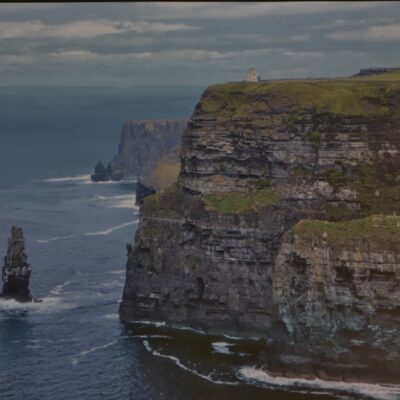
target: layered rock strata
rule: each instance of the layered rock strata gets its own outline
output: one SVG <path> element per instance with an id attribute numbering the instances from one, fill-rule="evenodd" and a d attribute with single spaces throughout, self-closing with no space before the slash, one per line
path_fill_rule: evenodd
<path id="1" fill-rule="evenodd" d="M 379 380 L 397 381 L 400 377 L 393 367 L 399 355 L 400 345 L 394 334 L 399 327 L 397 290 L 399 275 L 397 239 L 400 243 L 400 220 L 386 220 L 395 212 L 400 212 L 400 162 L 398 142 L 400 131 L 400 75 L 391 72 L 386 79 L 363 79 L 284 81 L 216 85 L 207 89 L 196 108 L 183 135 L 181 154 L 182 165 L 178 182 L 161 192 L 146 198 L 141 208 L 140 223 L 132 250 L 128 256 L 126 280 L 120 311 L 122 321 L 145 320 L 163 321 L 172 326 L 194 326 L 210 332 L 263 337 L 275 353 L 268 358 L 269 367 L 278 370 L 308 370 L 312 374 L 333 375 L 345 378 L 364 378 L 369 375 Z M 304 221 L 323 224 L 323 230 L 302 230 Z M 395 239 L 392 247 L 379 246 L 378 236 Z M 349 240 L 327 240 L 343 234 Z M 349 225 L 337 226 L 335 221 L 350 221 Z M 371 235 L 360 235 L 360 230 L 370 229 Z M 353 221 L 367 221 L 361 227 Z M 367 219 L 376 214 L 374 222 Z"/>
<path id="2" fill-rule="evenodd" d="M 4 258 L 4 265 L 2 269 L 3 290 L 1 297 L 9 299 L 14 299 L 21 302 L 27 302 L 32 301 L 32 297 L 30 293 L 29 284 L 31 273 L 30 267 L 27 261 L 27 257 L 25 251 L 25 245 L 23 232 L 22 228 L 12 226 L 11 231 L 11 236 L 8 242 L 7 254 Z"/>

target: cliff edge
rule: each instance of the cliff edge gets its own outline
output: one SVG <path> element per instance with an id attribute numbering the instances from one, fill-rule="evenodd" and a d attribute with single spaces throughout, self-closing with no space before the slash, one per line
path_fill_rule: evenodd
<path id="1" fill-rule="evenodd" d="M 149 177 L 156 166 L 159 159 L 179 144 L 181 140 L 182 133 L 187 123 L 187 119 L 180 119 L 178 120 L 138 120 L 126 121 L 122 127 L 121 136 L 118 153 L 110 163 L 107 168 L 109 176 L 113 180 L 117 180 L 140 177 L 145 178 Z"/>
<path id="2" fill-rule="evenodd" d="M 178 181 L 166 189 L 145 199 L 140 212 L 140 222 L 127 263 L 126 279 L 120 311 L 121 318 L 124 322 L 143 320 L 164 321 L 171 326 L 190 326 L 210 332 L 263 337 L 275 354 L 268 359 L 268 368 L 277 371 L 293 371 L 350 379 L 398 382 L 400 377 L 396 364 L 400 357 L 400 341 L 397 334 L 400 324 L 400 208 L 400 160 L 398 138 L 400 134 L 400 73 L 396 71 L 373 76 L 328 80 L 282 81 L 247 83 L 230 83 L 211 86 L 204 93 L 184 131 L 181 150 L 181 168 Z"/>

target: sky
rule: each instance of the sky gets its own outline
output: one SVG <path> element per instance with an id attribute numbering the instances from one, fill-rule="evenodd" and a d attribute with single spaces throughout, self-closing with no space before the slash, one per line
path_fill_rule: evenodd
<path id="1" fill-rule="evenodd" d="M 255 67 L 263 79 L 349 76 L 361 68 L 381 66 L 393 67 L 400 66 L 400 4 L 396 2 L 210 2 L 154 2 L 106 3 L 0 3 L 0 86 L 28 85 L 108 86 L 163 85 L 207 85 L 219 82 L 242 81 L 248 68 Z"/>

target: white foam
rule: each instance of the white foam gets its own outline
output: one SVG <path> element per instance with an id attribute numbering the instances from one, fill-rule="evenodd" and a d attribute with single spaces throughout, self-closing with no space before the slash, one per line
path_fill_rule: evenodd
<path id="1" fill-rule="evenodd" d="M 143 320 L 143 321 L 136 320 L 134 321 L 128 321 L 128 322 L 137 324 L 150 325 L 157 327 L 162 327 L 166 325 L 166 323 L 161 321 L 160 322 L 156 321 L 147 321 Z"/>
<path id="2" fill-rule="evenodd" d="M 71 364 L 74 365 L 78 364 L 81 358 L 85 356 L 98 350 L 100 350 L 111 346 L 117 343 L 116 342 L 115 340 L 112 341 L 103 345 L 94 347 L 80 352 L 73 357 L 71 361 Z"/>
<path id="3" fill-rule="evenodd" d="M 70 182 L 68 181 L 86 182 L 91 181 L 90 178 L 90 174 L 84 174 L 82 175 L 70 176 L 66 177 L 50 178 L 48 178 L 41 181 L 45 182 Z"/>
<path id="4" fill-rule="evenodd" d="M 63 310 L 68 309 L 75 307 L 75 304 L 63 303 L 62 298 L 50 296 L 42 298 L 40 302 L 35 302 L 21 303 L 15 300 L 11 299 L 7 300 L 3 299 L 0 299 L 0 311 L 8 312 L 19 311 L 28 311 L 34 313 L 48 313 L 59 312 Z"/>
<path id="5" fill-rule="evenodd" d="M 150 345 L 148 340 L 143 340 L 143 343 L 147 351 L 153 355 L 162 358 L 168 359 L 172 361 L 179 367 L 184 370 L 193 374 L 207 381 L 215 384 L 232 385 L 237 385 L 240 383 L 238 382 L 225 381 L 214 379 L 210 375 L 206 375 L 202 374 L 194 369 L 188 367 L 183 364 L 177 357 L 170 355 L 163 354 L 157 351 L 152 349 Z"/>
<path id="6" fill-rule="evenodd" d="M 67 236 L 58 237 L 60 236 L 55 236 L 48 239 L 39 239 L 35 241 L 38 243 L 49 243 L 53 241 L 68 239 L 71 238 L 79 236 L 77 235 L 65 235 Z"/>
<path id="7" fill-rule="evenodd" d="M 108 185 L 123 184 L 130 184 L 135 183 L 138 181 L 135 179 L 129 179 L 113 181 L 114 180 L 104 181 L 99 181 L 95 182 L 91 181 L 90 176 L 89 174 L 89 179 L 82 182 L 82 183 L 87 184 L 97 184 L 95 185 L 104 184 Z"/>
<path id="8" fill-rule="evenodd" d="M 17 301 L 13 299 L 0 299 L 0 311 L 12 312 L 15 311 L 28 311 L 34 313 L 50 313 L 57 312 L 68 309 L 74 308 L 76 306 L 73 304 L 64 302 L 61 296 L 62 291 L 66 285 L 72 284 L 70 280 L 65 282 L 57 285 L 50 291 L 48 296 L 42 298 L 37 302 L 30 302 L 22 303 Z"/>
<path id="9" fill-rule="evenodd" d="M 115 231 L 138 223 L 140 219 L 136 219 L 136 220 L 118 225 L 111 227 L 101 231 L 85 233 L 84 236 L 89 236 L 108 235 Z M 62 237 L 56 236 L 52 237 L 48 239 L 39 239 L 35 241 L 38 243 L 47 244 L 53 241 L 62 240 L 68 239 L 81 236 L 82 235 L 73 234 L 75 235 L 69 234 L 71 235 L 61 236 Z"/>
<path id="10" fill-rule="evenodd" d="M 91 179 L 91 174 L 82 174 L 78 175 L 62 177 L 54 177 L 40 180 L 38 181 L 52 183 L 69 182 L 73 182 L 79 184 L 108 184 L 135 183 L 138 181 L 135 179 L 129 179 L 117 181 L 105 181 L 93 182 Z"/>
<path id="11" fill-rule="evenodd" d="M 228 347 L 235 346 L 235 344 L 224 342 L 214 342 L 210 344 L 212 347 L 214 352 L 217 353 L 229 355 L 234 354 Z"/>
<path id="12" fill-rule="evenodd" d="M 108 272 L 111 274 L 123 274 L 127 271 L 124 269 L 120 269 L 122 270 L 114 270 Z"/>
<path id="13" fill-rule="evenodd" d="M 139 209 L 139 207 L 135 205 L 135 198 L 133 193 L 130 194 L 113 196 L 101 196 L 99 195 L 95 196 L 96 200 L 100 200 L 104 203 L 105 203 L 107 208 L 127 208 L 137 210 Z"/>
<path id="14" fill-rule="evenodd" d="M 250 340 L 247 338 L 239 337 L 226 334 L 225 334 L 222 336 L 228 339 L 236 341 L 240 341 L 245 339 L 246 340 Z"/>
<path id="15" fill-rule="evenodd" d="M 118 225 L 108 228 L 104 230 L 95 232 L 91 232 L 85 233 L 85 236 L 93 236 L 104 235 L 108 235 L 115 231 L 138 223 L 139 220 L 138 219 L 136 220 Z"/>
<path id="16" fill-rule="evenodd" d="M 131 336 L 127 336 L 127 338 L 131 338 L 131 337 L 143 339 L 171 339 L 171 337 L 170 336 L 162 335 L 129 335 Z"/>
<path id="17" fill-rule="evenodd" d="M 125 208 L 137 210 L 138 208 L 139 207 L 135 206 L 135 200 L 132 195 L 128 195 L 130 196 L 126 196 L 126 198 L 118 201 L 116 201 L 112 204 L 107 207 L 109 208 Z"/>
<path id="18" fill-rule="evenodd" d="M 67 281 L 61 284 L 56 285 L 49 293 L 50 294 L 54 296 L 60 296 L 62 291 L 64 288 L 64 287 L 69 285 L 70 283 L 71 285 L 71 281 Z"/>
<path id="19" fill-rule="evenodd" d="M 127 321 L 127 323 L 139 324 L 150 325 L 157 327 L 162 327 L 166 326 L 166 322 L 162 321 L 156 321 L 136 320 L 130 320 L 132 321 Z M 170 327 L 176 330 L 190 331 L 199 334 L 203 335 L 207 335 L 207 332 L 203 331 L 204 330 L 189 327 L 185 326 L 174 326 L 170 326 Z"/>
<path id="20" fill-rule="evenodd" d="M 111 320 L 118 320 L 119 318 L 119 317 L 118 313 L 113 313 L 111 314 L 107 314 L 103 316 L 105 318 Z"/>
<path id="21" fill-rule="evenodd" d="M 14 340 L 11 342 L 16 343 L 31 343 L 35 344 L 42 343 L 49 343 L 68 342 L 75 342 L 79 340 L 76 338 L 62 338 L 60 339 L 34 339 L 18 340 Z"/>
<path id="22" fill-rule="evenodd" d="M 366 395 L 374 399 L 387 400 L 394 400 L 399 398 L 400 394 L 400 386 L 396 385 L 379 385 L 364 383 L 350 383 L 338 381 L 326 381 L 319 379 L 307 379 L 297 378 L 275 377 L 269 375 L 267 371 L 247 366 L 239 369 L 237 374 L 238 378 L 250 383 L 264 385 L 270 387 L 289 388 L 295 390 L 313 390 L 317 391 L 326 390 L 336 392 L 344 392 L 350 394 Z"/>

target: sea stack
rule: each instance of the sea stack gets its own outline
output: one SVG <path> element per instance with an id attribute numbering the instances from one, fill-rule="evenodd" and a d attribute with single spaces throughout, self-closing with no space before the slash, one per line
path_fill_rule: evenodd
<path id="1" fill-rule="evenodd" d="M 91 180 L 94 182 L 100 182 L 109 181 L 110 179 L 109 173 L 108 172 L 103 162 L 99 161 L 96 165 L 95 167 L 94 174 L 91 175 Z"/>
<path id="2" fill-rule="evenodd" d="M 25 252 L 24 234 L 22 229 L 12 225 L 11 232 L 11 236 L 9 239 L 7 253 L 4 259 L 4 265 L 2 270 L 3 290 L 1 297 L 9 299 L 14 299 L 20 302 L 29 302 L 33 300 L 29 289 L 29 282 L 31 273 L 31 269 L 27 261 L 27 256 Z"/>

